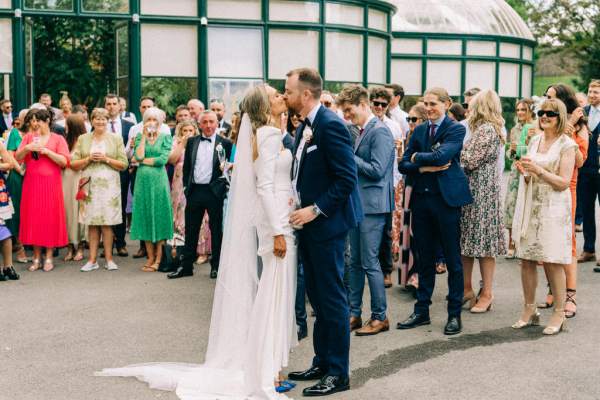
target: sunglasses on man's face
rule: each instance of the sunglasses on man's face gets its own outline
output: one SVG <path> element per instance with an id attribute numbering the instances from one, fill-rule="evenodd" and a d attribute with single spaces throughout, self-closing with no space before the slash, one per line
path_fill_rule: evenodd
<path id="1" fill-rule="evenodd" d="M 469 105 L 468 103 L 462 103 L 462 106 L 464 110 L 467 110 Z"/>
<path id="2" fill-rule="evenodd" d="M 537 116 L 540 118 L 544 116 L 548 117 L 549 118 L 554 118 L 559 116 L 559 113 L 549 110 L 540 110 L 537 112 Z"/>
<path id="3" fill-rule="evenodd" d="M 323 107 L 324 106 L 327 108 L 331 108 L 332 104 L 332 103 L 328 101 L 324 101 L 323 103 Z"/>
<path id="4" fill-rule="evenodd" d="M 420 119 L 417 117 L 412 117 L 408 116 L 410 117 L 406 117 L 406 121 L 409 123 L 418 123 L 416 122 Z"/>
<path id="5" fill-rule="evenodd" d="M 388 105 L 388 103 L 386 102 L 377 101 L 373 101 L 372 103 L 374 107 L 379 107 L 386 108 Z"/>

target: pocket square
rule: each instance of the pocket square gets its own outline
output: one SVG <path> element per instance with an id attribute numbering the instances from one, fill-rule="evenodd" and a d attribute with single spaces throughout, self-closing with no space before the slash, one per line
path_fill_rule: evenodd
<path id="1" fill-rule="evenodd" d="M 317 150 L 318 146 L 317 148 L 317 145 L 314 145 L 307 148 L 307 154 L 315 150 Z"/>

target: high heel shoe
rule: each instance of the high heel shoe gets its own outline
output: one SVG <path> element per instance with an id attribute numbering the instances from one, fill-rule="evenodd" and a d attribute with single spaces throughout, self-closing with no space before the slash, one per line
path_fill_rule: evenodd
<path id="1" fill-rule="evenodd" d="M 481 297 L 475 306 L 470 309 L 470 312 L 475 314 L 480 313 L 485 313 L 492 310 L 493 306 L 493 295 L 488 305 L 487 306 L 484 304 L 480 306 L 479 304 L 481 301 Z"/>
<path id="2" fill-rule="evenodd" d="M 528 321 L 524 321 L 520 319 L 514 324 L 512 326 L 513 329 L 521 329 L 530 326 L 539 326 L 540 322 L 540 314 L 535 304 L 527 304 L 526 303 L 525 308 L 534 310 Z"/>
<path id="3" fill-rule="evenodd" d="M 566 330 L 566 318 L 564 314 L 564 310 L 556 310 L 553 312 L 558 313 L 562 313 L 562 320 L 559 326 L 555 326 L 549 325 L 543 330 L 543 334 L 546 335 L 555 335 L 562 331 Z"/>
<path id="4" fill-rule="evenodd" d="M 475 307 L 477 301 L 477 297 L 474 292 L 475 291 L 471 291 L 464 294 L 462 301 L 462 305 L 465 306 L 468 302 L 468 308 L 470 309 L 474 307 Z"/>

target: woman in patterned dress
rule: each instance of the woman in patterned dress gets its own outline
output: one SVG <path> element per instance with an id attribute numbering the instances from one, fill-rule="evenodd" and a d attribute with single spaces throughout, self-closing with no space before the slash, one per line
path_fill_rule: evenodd
<path id="1" fill-rule="evenodd" d="M 521 275 L 525 304 L 520 319 L 512 327 L 516 329 L 539 324 L 539 314 L 535 302 L 535 295 L 537 283 L 537 263 L 543 262 L 554 298 L 554 311 L 546 328 L 543 333 L 549 335 L 557 334 L 563 329 L 565 318 L 566 278 L 565 267 L 572 262 L 572 207 L 569 187 L 575 164 L 577 144 L 565 134 L 567 126 L 567 112 L 564 103 L 556 99 L 549 99 L 544 102 L 538 112 L 539 124 L 544 133 L 533 137 L 529 143 L 528 154 L 517 163 L 517 167 L 522 174 L 519 189 L 513 224 L 513 234 L 518 258 L 522 259 L 522 271 Z"/>
<path id="2" fill-rule="evenodd" d="M 497 164 L 500 149 L 503 144 L 502 129 L 504 124 L 500 99 L 494 91 L 486 90 L 477 94 L 471 101 L 469 107 L 470 113 L 468 123 L 472 134 L 465 144 L 461 154 L 461 162 L 467 176 L 474 202 L 462 208 L 461 223 L 461 249 L 464 272 L 464 302 L 470 302 L 471 313 L 484 313 L 491 309 L 493 301 L 492 287 L 496 263 L 495 257 L 506 253 L 500 194 L 500 180 Z M 478 299 L 472 286 L 472 275 L 475 258 L 479 260 L 483 286 Z"/>
<path id="3" fill-rule="evenodd" d="M 513 160 L 520 158 L 520 153 L 521 149 L 528 144 L 530 137 L 528 134 L 529 129 L 533 127 L 535 117 L 533 109 L 534 103 L 532 99 L 526 98 L 516 101 L 516 125 L 511 129 L 508 142 L 510 147 L 507 152 L 507 157 L 513 161 L 510 172 L 505 199 L 504 220 L 504 224 L 509 234 L 507 258 L 514 258 L 514 246 L 511 233 L 514 212 L 517 196 L 520 175 Z"/>
<path id="4" fill-rule="evenodd" d="M 122 223 L 120 177 L 119 172 L 125 170 L 128 165 L 123 143 L 121 137 L 107 132 L 107 127 L 109 116 L 108 111 L 102 108 L 97 108 L 92 113 L 91 119 L 94 129 L 92 133 L 81 135 L 76 144 L 71 165 L 74 170 L 82 170 L 81 179 L 79 186 L 88 195 L 79 201 L 79 223 L 88 226 L 88 231 L 90 252 L 88 262 L 81 268 L 81 272 L 89 272 L 99 268 L 97 261 L 99 242 L 102 234 L 105 253 L 107 270 L 117 270 L 118 266 L 114 262 L 112 257 L 113 237 L 112 226 Z"/>

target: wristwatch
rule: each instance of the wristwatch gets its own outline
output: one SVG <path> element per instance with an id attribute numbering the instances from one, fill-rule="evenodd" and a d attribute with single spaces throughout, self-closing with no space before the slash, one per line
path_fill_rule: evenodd
<path id="1" fill-rule="evenodd" d="M 322 212 L 316 204 L 313 204 L 312 209 L 313 212 L 316 218 L 322 214 Z"/>

